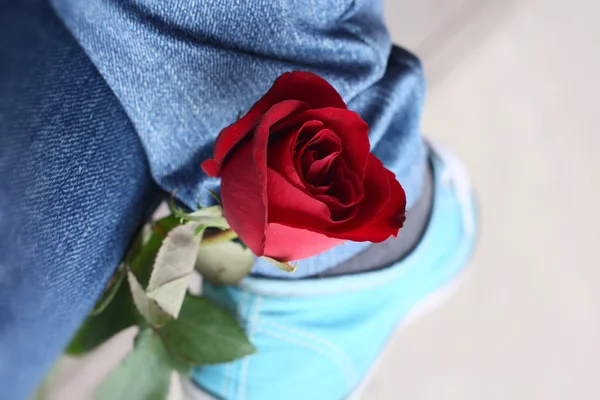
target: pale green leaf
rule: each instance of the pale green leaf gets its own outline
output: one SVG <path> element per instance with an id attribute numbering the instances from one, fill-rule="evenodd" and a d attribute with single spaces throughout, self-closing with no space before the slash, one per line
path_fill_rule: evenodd
<path id="1" fill-rule="evenodd" d="M 131 292 L 135 305 L 141 315 L 153 326 L 163 326 L 171 317 L 168 313 L 161 309 L 161 308 L 154 300 L 150 299 L 138 281 L 134 274 L 130 271 L 128 271 L 128 279 Z"/>
<path id="2" fill-rule="evenodd" d="M 206 227 L 202 225 L 198 225 L 194 232 L 194 236 L 198 236 L 203 235 L 206 229 Z"/>
<path id="3" fill-rule="evenodd" d="M 216 206 L 206 207 L 190 213 L 186 213 L 172 205 L 171 208 L 174 216 L 183 220 L 195 222 L 206 227 L 212 227 L 222 229 L 229 229 L 229 225 L 223 215 L 222 208 L 218 205 Z"/>
<path id="4" fill-rule="evenodd" d="M 123 260 L 118 267 L 114 274 L 110 279 L 100 298 L 90 313 L 92 316 L 100 314 L 114 298 L 126 276 L 127 267 L 134 258 L 138 256 L 150 238 L 152 231 L 149 224 L 145 224 L 135 237 L 130 246 Z"/>
<path id="5" fill-rule="evenodd" d="M 110 338 L 115 334 L 138 322 L 140 318 L 133 300 L 129 285 L 122 283 L 127 271 L 122 265 L 110 284 L 92 312 L 80 327 L 65 350 L 69 355 L 80 355 L 92 350 Z M 134 273 L 138 286 L 148 284 L 153 262 L 165 236 L 170 230 L 179 225 L 179 221 L 171 215 L 157 221 L 152 230 L 149 225 L 145 225 L 132 244 L 123 262 L 129 264 L 130 270 Z"/>
<path id="6" fill-rule="evenodd" d="M 161 308 L 163 310 L 171 316 L 175 318 L 178 316 L 186 293 L 189 285 L 190 274 L 186 274 L 184 277 L 177 278 L 162 285 L 153 290 L 146 293 L 148 298 L 155 301 Z"/>
<path id="7" fill-rule="evenodd" d="M 254 262 L 255 258 L 252 252 L 238 243 L 230 241 L 222 241 L 205 246 L 201 246 L 198 253 L 195 266 L 196 270 L 201 273 L 204 278 L 213 283 L 223 285 L 235 285 L 249 274 Z"/>
<path id="8" fill-rule="evenodd" d="M 194 218 L 209 217 L 213 217 L 222 216 L 222 210 L 221 206 L 217 205 L 216 206 L 206 207 L 201 208 L 193 212 L 185 214 L 187 217 Z"/>
<path id="9" fill-rule="evenodd" d="M 228 362 L 252 354 L 255 350 L 236 320 L 226 311 L 220 308 L 205 298 L 187 294 L 178 319 L 172 319 L 159 331 L 169 350 L 180 358 L 194 365 Z"/>
<path id="10" fill-rule="evenodd" d="M 229 225 L 226 220 L 223 216 L 208 216 L 204 217 L 197 217 L 191 218 L 188 220 L 196 222 L 206 227 L 212 227 L 224 230 L 229 229 Z"/>
<path id="11" fill-rule="evenodd" d="M 169 232 L 157 255 L 146 292 L 149 299 L 154 300 L 166 313 L 177 319 L 188 285 L 190 276 L 193 271 L 199 246 L 203 236 L 194 233 L 200 224 L 194 223 L 188 223 L 176 227 Z"/>
<path id="12" fill-rule="evenodd" d="M 187 361 L 184 360 L 176 355 L 171 351 L 169 351 L 169 361 L 172 369 L 177 372 L 181 376 L 187 377 L 191 376 L 192 372 L 193 365 Z M 164 339 L 163 342 L 164 345 Z"/>
<path id="13" fill-rule="evenodd" d="M 152 230 L 150 236 L 144 244 L 141 250 L 131 261 L 129 267 L 143 287 L 147 286 L 155 259 L 164 239 L 170 231 L 181 224 L 178 218 L 171 215 L 163 218 L 159 220 L 152 226 Z"/>
<path id="14" fill-rule="evenodd" d="M 140 332 L 136 339 L 134 347 L 119 366 L 111 372 L 98 388 L 95 395 L 95 400 L 166 400 L 170 385 L 170 379 L 172 368 L 170 357 L 159 336 L 149 328 Z"/>

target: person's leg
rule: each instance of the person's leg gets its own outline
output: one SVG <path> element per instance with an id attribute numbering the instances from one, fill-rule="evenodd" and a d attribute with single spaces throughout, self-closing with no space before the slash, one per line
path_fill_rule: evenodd
<path id="1" fill-rule="evenodd" d="M 202 1 L 182 0 L 166 3 L 159 1 L 124 2 L 53 0 L 53 4 L 63 20 L 90 57 L 129 116 L 146 152 L 152 175 L 164 190 L 178 189 L 179 199 L 192 208 L 198 200 L 208 202 L 208 188 L 216 188 L 219 181 L 207 179 L 198 166 L 201 160 L 209 157 L 216 135 L 254 102 L 282 72 L 294 69 L 310 70 L 326 78 L 341 92 L 344 98 L 371 126 L 370 137 L 374 152 L 395 174 L 406 190 L 410 210 L 422 196 L 422 185 L 426 169 L 426 151 L 418 128 L 423 89 L 422 73 L 418 60 L 407 52 L 392 46 L 382 21 L 380 2 L 315 0 L 308 4 L 298 1 Z M 327 279 L 293 282 L 279 287 L 281 280 L 250 278 L 246 287 L 214 290 L 207 285 L 207 294 L 219 302 L 231 293 L 250 334 L 259 348 L 257 357 L 214 369 L 201 369 L 195 377 L 198 383 L 221 396 L 220 381 L 231 398 L 244 397 L 249 381 L 253 390 L 247 397 L 264 399 L 264 390 L 271 390 L 267 384 L 283 372 L 299 397 L 306 398 L 298 385 L 315 378 L 333 376 L 326 388 L 314 384 L 312 390 L 342 395 L 354 386 L 362 373 L 353 373 L 367 367 L 394 325 L 416 299 L 446 281 L 461 263 L 452 260 L 449 268 L 414 268 L 426 282 L 408 298 L 392 296 L 410 287 L 410 282 L 389 279 L 390 287 L 367 293 L 368 302 L 353 289 L 351 296 L 337 295 L 336 290 L 344 291 L 344 285 Z M 305 261 L 295 275 L 284 274 L 269 264 L 257 264 L 253 272 L 265 276 L 291 278 L 308 277 L 332 269 L 367 248 L 369 244 L 352 243 Z M 447 204 L 448 223 L 429 224 L 457 239 L 449 244 L 461 242 L 460 209 L 446 191 L 438 190 L 433 204 Z M 358 349 L 371 329 L 377 330 L 368 349 L 349 362 L 348 349 L 329 345 L 339 340 L 340 330 L 306 331 L 307 327 L 332 327 L 336 325 L 354 333 L 345 344 Z M 297 304 L 282 295 L 266 296 L 261 288 L 296 291 L 309 286 L 309 297 Z M 282 335 L 303 344 L 299 347 L 281 339 L 282 331 L 258 333 L 263 327 L 258 322 L 289 327 L 302 332 L 298 341 L 288 332 Z M 298 359 L 299 364 L 287 370 L 287 359 L 308 349 L 326 358 L 325 364 L 318 358 Z M 329 284 L 336 296 L 317 296 L 314 290 Z M 295 311 L 292 322 L 269 317 L 286 314 L 280 311 Z M 404 266 L 369 273 L 386 277 Z M 339 364 L 341 356 L 344 373 L 339 375 L 330 363 Z M 81 308 L 90 308 L 97 293 L 81 304 Z M 121 186 L 132 197 L 141 189 Z M 272 393 L 288 395 L 280 384 Z M 367 323 L 369 315 L 380 320 L 376 325 Z M 433 244 L 423 245 L 421 240 L 420 248 L 435 249 Z M 74 323 L 64 327 L 64 332 L 75 329 Z M 110 274 L 107 267 L 102 269 L 104 279 Z M 310 372 L 308 376 L 296 375 L 298 371 Z M 272 366 L 270 370 L 260 368 L 260 364 Z M 417 264 L 428 266 L 426 259 Z"/>
<path id="2" fill-rule="evenodd" d="M 151 179 L 145 155 L 129 119 L 102 77 L 45 0 L 1 1 L 0 6 L 0 227 L 0 398 L 15 400 L 27 399 L 94 304 L 124 253 L 133 234 L 158 199 L 159 191 Z"/>
<path id="3" fill-rule="evenodd" d="M 154 179 L 166 191 L 178 190 L 178 198 L 192 209 L 198 200 L 207 205 L 210 189 L 218 189 L 218 180 L 208 179 L 197 165 L 210 156 L 216 135 L 263 94 L 279 74 L 294 69 L 311 70 L 328 80 L 369 124 L 373 152 L 394 172 L 406 191 L 408 203 L 407 228 L 398 240 L 372 247 L 367 243 L 350 243 L 301 262 L 296 274 L 287 274 L 266 263 L 256 263 L 253 276 L 235 287 L 217 287 L 204 283 L 204 294 L 236 313 L 259 352 L 235 363 L 197 368 L 189 393 L 193 398 L 202 390 L 224 399 L 343 399 L 357 389 L 395 328 L 421 299 L 448 283 L 465 266 L 474 242 L 474 214 L 464 173 L 448 173 L 460 170 L 450 158 L 431 153 L 431 174 L 427 174 L 427 149 L 420 135 L 419 124 L 424 87 L 420 63 L 412 54 L 391 45 L 383 20 L 381 2 L 369 0 L 259 1 L 196 1 L 192 0 L 124 2 L 52 0 L 53 5 L 100 71 L 130 116 L 147 154 Z"/>
<path id="4" fill-rule="evenodd" d="M 220 130 L 234 121 L 239 112 L 245 112 L 283 72 L 296 69 L 309 70 L 323 76 L 341 93 L 345 101 L 369 123 L 372 150 L 396 176 L 405 189 L 409 210 L 421 196 L 426 167 L 426 152 L 420 135 L 419 124 L 424 87 L 420 63 L 412 54 L 392 45 L 382 17 L 382 2 L 370 0 L 257 1 L 209 0 L 110 2 L 99 0 L 51 0 L 59 14 L 89 55 L 119 99 L 133 122 L 148 156 L 153 176 L 159 185 L 169 193 L 176 189 L 178 198 L 193 209 L 198 200 L 205 205 L 211 200 L 208 189 L 218 189 L 218 180 L 207 178 L 199 167 L 200 162 L 210 157 L 215 139 Z M 287 274 L 261 259 L 256 263 L 253 273 L 290 279 L 313 276 L 336 266 L 369 247 L 369 243 L 349 243 L 300 263 L 295 274 Z"/>

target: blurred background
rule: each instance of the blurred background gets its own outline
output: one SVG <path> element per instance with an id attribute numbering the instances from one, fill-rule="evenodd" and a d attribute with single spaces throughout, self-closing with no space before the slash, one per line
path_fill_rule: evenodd
<path id="1" fill-rule="evenodd" d="M 451 147 L 468 165 L 481 203 L 481 238 L 466 281 L 446 303 L 399 335 L 367 392 L 364 399 L 457 400 L 600 399 L 600 262 L 598 254 L 600 247 L 600 135 L 598 130 L 600 81 L 600 2 L 591 0 L 442 0 L 410 1 L 388 0 L 386 14 L 393 39 L 417 53 L 423 60 L 429 85 L 422 126 L 425 134 Z"/>
<path id="2" fill-rule="evenodd" d="M 418 54 L 423 60 L 429 85 L 422 126 L 425 134 L 452 148 L 465 161 L 472 174 L 481 206 L 481 238 L 466 281 L 448 301 L 397 336 L 363 399 L 456 400 L 600 399 L 600 386 L 597 381 L 600 368 L 600 232 L 599 198 L 600 192 L 600 136 L 598 132 L 600 80 L 600 1 L 584 0 L 387 0 L 386 17 L 394 41 Z M 64 377 L 52 390 L 52 399 L 83 399 L 99 376 L 112 368 L 126 351 L 134 332 L 129 331 L 83 362 L 65 364 Z"/>

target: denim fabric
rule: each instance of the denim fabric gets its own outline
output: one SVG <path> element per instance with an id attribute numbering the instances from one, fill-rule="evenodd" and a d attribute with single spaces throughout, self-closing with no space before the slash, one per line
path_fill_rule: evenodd
<path id="1" fill-rule="evenodd" d="M 149 209 L 157 204 L 158 188 L 152 181 L 144 153 L 130 121 L 116 98 L 87 56 L 45 1 L 0 1 L 0 387 L 0 399 L 25 400 L 60 353 L 93 305 L 124 253 L 130 239 Z"/>
<path id="2" fill-rule="evenodd" d="M 425 151 L 420 137 L 419 122 L 423 91 L 423 79 L 419 61 L 409 53 L 392 45 L 383 22 L 381 1 L 365 0 L 176 0 L 167 2 L 160 0 L 117 1 L 95 0 L 52 0 L 53 5 L 115 93 L 132 121 L 146 151 L 154 179 L 166 191 L 178 190 L 177 197 L 190 207 L 211 202 L 208 189 L 218 189 L 218 180 L 206 176 L 199 167 L 200 162 L 211 155 L 214 140 L 221 129 L 233 122 L 239 112 L 245 112 L 270 86 L 276 77 L 291 69 L 310 70 L 324 77 L 339 91 L 352 109 L 358 112 L 371 126 L 371 142 L 374 153 L 393 171 L 406 190 L 409 208 L 419 197 L 425 166 Z M 339 264 L 367 247 L 369 243 L 350 243 L 301 262 L 296 274 L 288 274 L 259 259 L 254 269 L 254 273 L 287 278 L 298 278 L 315 274 Z"/>
<path id="3" fill-rule="evenodd" d="M 0 228 L 0 386 L 3 398 L 19 400 L 27 396 L 78 327 L 121 258 L 133 234 L 160 195 L 151 178 L 167 191 L 178 189 L 179 199 L 192 208 L 197 200 L 209 204 L 208 188 L 218 188 L 218 181 L 206 178 L 198 163 L 210 155 L 216 134 L 264 93 L 279 74 L 292 69 L 312 70 L 329 80 L 370 125 L 373 150 L 397 176 L 407 191 L 409 206 L 419 197 L 425 165 L 425 151 L 418 128 L 424 84 L 418 59 L 391 44 L 381 18 L 381 4 L 370 0 L 344 1 L 323 0 L 201 1 L 162 1 L 54 0 L 62 22 L 44 0 L 0 1 Z M 348 259 L 369 244 L 348 244 L 301 263 L 298 273 L 284 277 L 295 278 L 315 274 Z M 255 272 L 275 276 L 280 271 L 268 264 L 256 263 Z"/>

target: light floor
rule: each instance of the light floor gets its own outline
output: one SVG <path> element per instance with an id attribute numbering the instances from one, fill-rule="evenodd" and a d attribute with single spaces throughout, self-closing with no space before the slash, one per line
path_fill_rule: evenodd
<path id="1" fill-rule="evenodd" d="M 542 0 L 493 2 L 441 1 L 424 3 L 458 4 L 455 22 L 474 8 L 477 17 L 465 26 L 456 22 L 450 24 L 455 31 L 444 34 L 444 29 L 419 37 L 410 37 L 414 50 L 424 49 L 425 65 L 434 75 L 425 109 L 423 131 L 453 148 L 464 160 L 472 173 L 481 204 L 481 239 L 469 279 L 447 303 L 399 336 L 364 397 L 368 399 L 447 400 L 600 400 L 600 131 L 600 2 L 582 0 L 564 1 Z M 388 0 L 388 18 L 395 40 L 401 43 L 403 30 L 393 25 L 399 11 L 405 7 L 397 0 Z M 444 40 L 460 42 L 460 57 L 436 57 L 451 48 L 444 50 Z M 415 5 L 424 9 L 422 18 L 435 17 L 434 7 Z"/>

